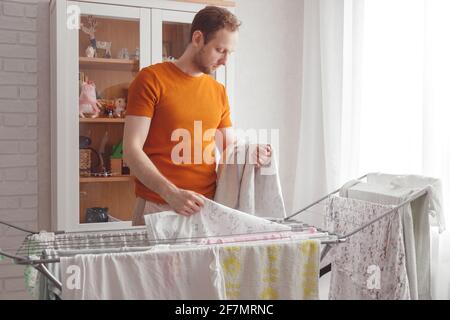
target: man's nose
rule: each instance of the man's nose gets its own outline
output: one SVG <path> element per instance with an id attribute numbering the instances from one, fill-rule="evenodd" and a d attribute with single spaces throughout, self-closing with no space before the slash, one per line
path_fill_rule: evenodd
<path id="1" fill-rule="evenodd" d="M 223 57 L 219 60 L 219 64 L 222 65 L 224 65 L 225 66 L 227 62 L 228 58 L 228 54 L 225 54 L 224 57 Z"/>

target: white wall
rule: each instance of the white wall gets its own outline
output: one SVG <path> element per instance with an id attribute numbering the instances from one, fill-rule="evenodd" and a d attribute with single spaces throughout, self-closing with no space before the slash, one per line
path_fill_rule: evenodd
<path id="1" fill-rule="evenodd" d="M 297 152 L 297 142 L 300 112 L 302 76 L 303 5 L 303 0 L 237 0 L 236 14 L 243 24 L 240 33 L 240 38 L 236 53 L 236 81 L 235 104 L 232 108 L 234 126 L 243 129 L 255 128 L 260 129 L 280 129 L 279 168 L 287 212 L 293 212 L 296 208 L 292 208 L 295 159 Z"/>

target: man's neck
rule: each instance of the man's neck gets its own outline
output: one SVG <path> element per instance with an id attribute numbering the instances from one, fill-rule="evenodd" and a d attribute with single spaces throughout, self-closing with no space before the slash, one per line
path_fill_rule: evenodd
<path id="1" fill-rule="evenodd" d="M 199 77 L 203 75 L 203 72 L 200 71 L 193 62 L 191 57 L 188 54 L 188 52 L 185 52 L 178 60 L 174 61 L 174 63 L 180 70 L 189 75 L 195 77 Z"/>

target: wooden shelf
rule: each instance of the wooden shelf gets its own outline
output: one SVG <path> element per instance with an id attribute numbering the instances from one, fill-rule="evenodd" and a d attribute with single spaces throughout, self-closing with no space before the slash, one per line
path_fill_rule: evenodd
<path id="1" fill-rule="evenodd" d="M 128 175 L 116 175 L 118 176 L 106 177 L 80 177 L 80 183 L 100 183 L 119 182 L 125 182 L 132 181 L 134 180 L 134 176 Z"/>
<path id="2" fill-rule="evenodd" d="M 111 118 L 103 117 L 100 117 L 96 118 L 80 118 L 80 123 L 125 123 L 125 119 L 123 118 Z"/>
<path id="3" fill-rule="evenodd" d="M 137 71 L 139 68 L 139 60 L 121 59 L 117 59 L 97 58 L 79 57 L 79 61 L 80 69 L 98 69 L 121 70 L 132 70 Z"/>

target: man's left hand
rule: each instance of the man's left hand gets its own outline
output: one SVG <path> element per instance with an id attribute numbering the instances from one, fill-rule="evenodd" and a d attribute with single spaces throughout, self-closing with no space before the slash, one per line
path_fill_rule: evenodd
<path id="1" fill-rule="evenodd" d="M 253 151 L 254 149 L 251 159 L 251 163 L 255 164 L 257 168 L 268 165 L 270 163 L 272 154 L 272 148 L 270 144 L 259 144 L 255 146 L 253 146 Z"/>

